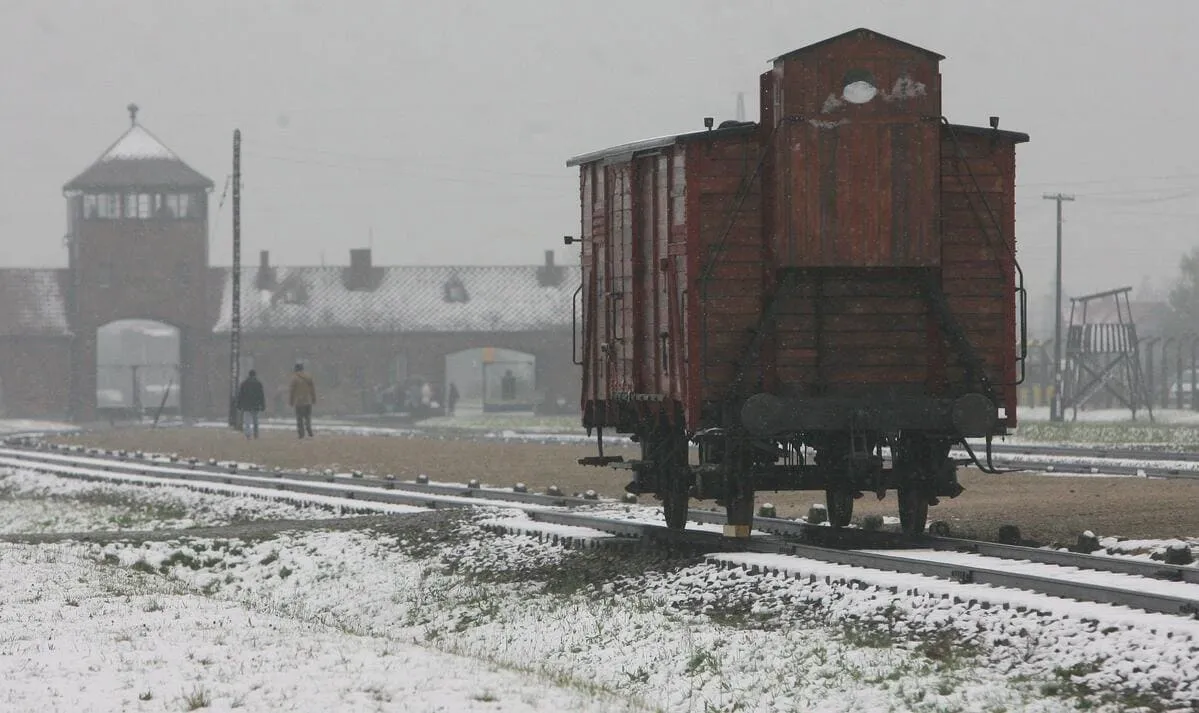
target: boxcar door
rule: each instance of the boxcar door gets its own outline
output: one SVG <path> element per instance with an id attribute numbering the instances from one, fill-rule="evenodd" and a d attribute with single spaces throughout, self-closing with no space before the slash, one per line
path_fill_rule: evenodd
<path id="1" fill-rule="evenodd" d="M 634 350 L 636 341 L 634 312 L 635 308 L 633 231 L 634 227 L 631 163 L 626 162 L 613 165 L 608 168 L 611 189 L 610 212 L 610 247 L 607 263 L 609 273 L 607 306 L 610 328 L 608 339 L 609 398 L 619 399 L 634 392 L 635 367 Z"/>

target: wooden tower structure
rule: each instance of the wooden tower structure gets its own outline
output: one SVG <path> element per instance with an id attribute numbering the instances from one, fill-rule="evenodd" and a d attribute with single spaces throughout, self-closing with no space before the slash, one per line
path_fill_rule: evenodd
<path id="1" fill-rule="evenodd" d="M 1153 421 L 1151 398 L 1142 376 L 1138 348 L 1138 338 L 1129 300 L 1130 286 L 1072 298 L 1066 341 L 1066 361 L 1062 395 L 1062 412 L 1072 411 L 1072 420 L 1076 420 L 1078 409 L 1103 392 L 1131 411 L 1134 421 L 1139 409 L 1144 409 Z"/>

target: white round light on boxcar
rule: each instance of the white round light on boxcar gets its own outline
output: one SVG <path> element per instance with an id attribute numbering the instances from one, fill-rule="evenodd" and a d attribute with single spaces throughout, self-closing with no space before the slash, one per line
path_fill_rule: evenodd
<path id="1" fill-rule="evenodd" d="M 854 104 L 863 104 L 868 102 L 874 98 L 878 92 L 878 88 L 866 80 L 860 80 L 849 83 L 843 88 L 843 98 L 847 101 Z"/>

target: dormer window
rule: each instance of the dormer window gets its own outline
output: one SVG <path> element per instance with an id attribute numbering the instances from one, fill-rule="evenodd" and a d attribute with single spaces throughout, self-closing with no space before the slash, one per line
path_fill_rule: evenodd
<path id="1" fill-rule="evenodd" d="M 280 300 L 286 304 L 295 305 L 302 305 L 307 303 L 307 294 L 306 290 L 302 284 L 297 284 L 289 286 L 283 290 Z"/>
<path id="2" fill-rule="evenodd" d="M 464 303 L 469 301 L 469 296 L 463 283 L 457 274 L 449 278 L 444 285 L 443 290 L 443 297 L 446 302 L 455 303 Z"/>

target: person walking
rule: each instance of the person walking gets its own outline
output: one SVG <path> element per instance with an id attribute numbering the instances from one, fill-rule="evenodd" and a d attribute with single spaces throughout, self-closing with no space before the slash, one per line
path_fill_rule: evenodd
<path id="1" fill-rule="evenodd" d="M 456 405 L 460 397 L 460 395 L 455 383 L 450 382 L 447 398 L 448 415 L 453 417 Z"/>
<path id="2" fill-rule="evenodd" d="M 289 405 L 295 409 L 297 428 L 299 438 L 313 437 L 311 421 L 312 408 L 316 401 L 315 388 L 313 378 L 305 372 L 302 363 L 296 363 L 289 391 Z"/>
<path id="3" fill-rule="evenodd" d="M 259 414 L 265 410 L 265 395 L 263 386 L 256 376 L 256 371 L 251 368 L 247 377 L 239 386 L 237 401 L 237 406 L 242 414 L 242 426 L 247 439 L 259 437 Z"/>

